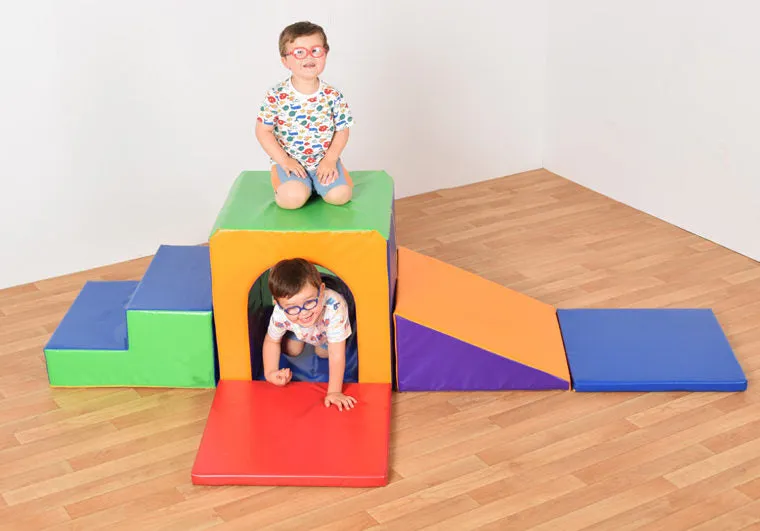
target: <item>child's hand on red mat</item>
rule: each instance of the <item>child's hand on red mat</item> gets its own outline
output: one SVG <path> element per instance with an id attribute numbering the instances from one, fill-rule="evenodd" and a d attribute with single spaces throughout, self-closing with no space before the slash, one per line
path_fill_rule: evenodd
<path id="1" fill-rule="evenodd" d="M 354 397 L 348 396 L 342 393 L 338 392 L 333 392 L 327 394 L 325 398 L 325 406 L 328 407 L 332 404 L 335 404 L 338 408 L 340 412 L 344 408 L 349 409 L 353 408 L 357 401 Z"/>
<path id="2" fill-rule="evenodd" d="M 307 172 L 300 163 L 291 157 L 289 157 L 282 166 L 283 170 L 289 175 L 294 174 L 299 177 L 303 179 L 307 179 Z"/>
<path id="3" fill-rule="evenodd" d="M 318 179 L 321 184 L 326 186 L 334 182 L 338 177 L 338 172 L 336 162 L 337 161 L 324 157 L 317 168 L 316 173 Z"/>
<path id="4" fill-rule="evenodd" d="M 286 368 L 275 371 L 271 371 L 266 377 L 267 381 L 275 385 L 279 386 L 283 386 L 290 382 L 292 377 L 292 373 L 290 369 Z"/>

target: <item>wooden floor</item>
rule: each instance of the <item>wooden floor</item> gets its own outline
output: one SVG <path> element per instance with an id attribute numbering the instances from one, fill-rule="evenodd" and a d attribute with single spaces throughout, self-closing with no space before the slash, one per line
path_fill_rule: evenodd
<path id="1" fill-rule="evenodd" d="M 394 395 L 389 486 L 377 489 L 206 487 L 191 486 L 190 472 L 213 395 L 212 390 L 48 389 L 42 348 L 86 279 L 140 279 L 149 258 L 0 291 L 0 527 L 14 529 L 202 529 L 415 529 L 652 530 L 707 530 L 760 529 L 760 389 L 756 387 L 760 366 L 760 264 L 541 170 L 397 201 L 398 243 L 471 271 L 558 307 L 713 307 L 751 383 L 746 393 L 650 393 L 592 394 L 563 392 L 411 393 Z"/>

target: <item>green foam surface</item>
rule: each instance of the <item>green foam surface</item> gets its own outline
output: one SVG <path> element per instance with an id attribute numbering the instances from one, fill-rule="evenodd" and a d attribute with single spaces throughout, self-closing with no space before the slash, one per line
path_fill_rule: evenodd
<path id="1" fill-rule="evenodd" d="M 71 387 L 102 386 L 188 387 L 195 388 L 215 388 L 212 312 L 144 311 L 127 311 L 127 322 L 129 333 L 129 350 L 73 350 L 45 349 L 50 385 Z"/>
<path id="2" fill-rule="evenodd" d="M 354 183 L 353 198 L 347 205 L 338 206 L 330 205 L 319 197 L 314 197 L 301 208 L 296 210 L 285 210 L 275 204 L 269 171 L 247 171 L 240 174 L 233 185 L 212 229 L 211 235 L 220 230 L 244 230 L 282 232 L 364 231 L 375 230 L 387 240 L 389 235 L 394 191 L 393 179 L 385 171 L 355 171 L 350 173 Z"/>

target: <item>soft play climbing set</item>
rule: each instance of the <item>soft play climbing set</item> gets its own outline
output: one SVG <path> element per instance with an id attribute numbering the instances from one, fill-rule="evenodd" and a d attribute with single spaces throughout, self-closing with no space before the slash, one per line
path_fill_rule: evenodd
<path id="1" fill-rule="evenodd" d="M 383 171 L 353 171 L 354 199 L 346 205 L 336 207 L 316 198 L 297 211 L 282 210 L 273 202 L 269 172 L 246 172 L 237 177 L 211 231 L 207 246 L 160 246 L 141 281 L 87 282 L 44 349 L 51 387 L 127 386 L 217 388 L 191 476 L 195 484 L 381 486 L 388 482 L 391 391 L 574 390 L 579 392 L 640 391 L 744 391 L 748 382 L 716 317 L 710 309 L 559 309 L 440 261 L 395 244 L 394 181 Z M 293 365 L 296 380 L 281 388 L 265 382 L 261 373 L 261 344 L 272 302 L 265 283 L 269 269 L 280 259 L 302 257 L 318 265 L 325 279 L 350 295 L 353 334 L 347 354 L 345 392 L 359 399 L 355 409 L 343 412 L 323 406 L 327 364 L 310 354 Z M 296 363 L 282 356 L 282 366 Z"/>

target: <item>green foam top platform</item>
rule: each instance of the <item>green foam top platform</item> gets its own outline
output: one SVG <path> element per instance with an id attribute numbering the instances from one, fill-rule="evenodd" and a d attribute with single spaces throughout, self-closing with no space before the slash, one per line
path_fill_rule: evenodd
<path id="1" fill-rule="evenodd" d="M 347 205 L 337 206 L 331 205 L 318 197 L 314 197 L 299 210 L 285 210 L 275 204 L 269 171 L 247 171 L 240 174 L 233 185 L 212 229 L 211 236 L 219 230 L 241 230 L 283 232 L 376 231 L 387 240 L 390 232 L 394 190 L 393 179 L 385 171 L 356 171 L 349 173 L 354 183 L 353 198 Z"/>

